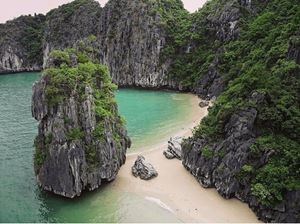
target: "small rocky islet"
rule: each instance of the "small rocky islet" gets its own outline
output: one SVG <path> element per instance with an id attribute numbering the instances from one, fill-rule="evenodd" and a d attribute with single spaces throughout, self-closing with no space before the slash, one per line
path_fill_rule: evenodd
<path id="1" fill-rule="evenodd" d="M 166 149 L 165 154 L 168 158 L 181 157 L 184 167 L 205 187 L 214 187 L 225 198 L 235 197 L 248 204 L 261 220 L 267 222 L 299 222 L 300 212 L 299 162 L 300 158 L 300 118 L 299 91 L 300 51 L 300 3 L 295 0 L 228 0 L 212 0 L 193 14 L 188 13 L 180 0 L 141 1 L 137 0 L 110 0 L 103 8 L 94 0 L 77 0 L 50 11 L 47 15 L 23 16 L 0 25 L 0 73 L 42 70 L 48 67 L 46 74 L 34 87 L 33 114 L 39 122 L 39 133 L 36 140 L 35 168 L 39 183 L 43 188 L 68 197 L 80 195 L 83 189 L 94 189 L 100 186 L 102 181 L 114 179 L 119 168 L 124 162 L 126 149 L 130 144 L 115 105 L 110 119 L 101 120 L 92 109 L 92 101 L 97 101 L 96 91 L 103 91 L 101 84 L 85 80 L 86 85 L 79 84 L 80 88 L 69 92 L 62 98 L 47 99 L 46 95 L 54 96 L 63 89 L 49 88 L 50 72 L 56 69 L 57 73 L 52 73 L 53 77 L 68 70 L 58 60 L 64 60 L 72 71 L 83 69 L 82 64 L 88 63 L 84 55 L 55 52 L 59 59 L 51 62 L 51 52 L 68 48 L 80 49 L 87 41 L 92 43 L 89 49 L 94 64 L 105 64 L 109 69 L 113 82 L 122 87 L 162 88 L 192 92 L 203 98 L 200 107 L 208 107 L 210 99 L 215 102 L 209 108 L 209 114 L 194 131 L 193 136 L 180 142 L 182 151 L 180 156 L 172 149 Z M 105 121 L 100 132 L 103 136 L 93 136 L 92 131 L 101 121 Z M 106 107 L 113 104 L 105 101 L 100 108 Z M 76 80 L 56 79 L 63 83 Z M 87 77 L 94 78 L 93 72 L 87 72 Z M 92 163 L 95 155 L 99 156 L 96 164 Z M 89 150 L 90 158 L 82 159 Z"/>
<path id="2" fill-rule="evenodd" d="M 111 79 L 106 66 L 91 62 L 87 55 L 74 49 L 63 51 L 55 51 L 50 54 L 48 67 L 44 72 L 41 80 L 35 83 L 33 87 L 32 108 L 32 114 L 39 123 L 37 136 L 35 140 L 35 149 L 34 162 L 38 184 L 44 189 L 69 198 L 80 196 L 83 191 L 97 189 L 102 183 L 114 180 L 120 168 L 125 162 L 127 149 L 131 143 L 124 125 L 123 118 L 119 115 L 117 105 L 114 98 L 115 85 L 111 83 Z"/>

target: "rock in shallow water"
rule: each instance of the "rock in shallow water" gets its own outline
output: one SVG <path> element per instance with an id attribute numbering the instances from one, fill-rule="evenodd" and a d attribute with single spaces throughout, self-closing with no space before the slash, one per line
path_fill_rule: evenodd
<path id="1" fill-rule="evenodd" d="M 182 140 L 182 138 L 180 137 L 176 137 L 174 138 L 170 138 L 170 140 L 168 142 L 168 149 L 163 152 L 163 153 L 167 159 L 171 159 L 176 158 L 180 160 L 181 160 L 182 152 L 181 144 Z"/>
<path id="2" fill-rule="evenodd" d="M 153 178 L 158 176 L 158 174 L 154 167 L 150 164 L 151 163 L 146 162 L 145 158 L 142 156 L 138 156 L 137 160 L 136 160 L 134 165 L 132 168 L 132 174 L 136 177 L 140 176 L 139 177 L 144 180 L 149 180 Z"/>

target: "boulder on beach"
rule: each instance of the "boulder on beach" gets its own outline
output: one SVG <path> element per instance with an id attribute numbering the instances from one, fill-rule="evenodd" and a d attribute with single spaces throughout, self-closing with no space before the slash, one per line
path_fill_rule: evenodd
<path id="1" fill-rule="evenodd" d="M 174 159 L 175 157 L 175 155 L 168 150 L 170 149 L 168 149 L 163 152 L 164 156 L 168 159 Z"/>
<path id="2" fill-rule="evenodd" d="M 204 108 L 209 106 L 209 101 L 204 100 L 200 102 L 199 105 L 201 108 Z"/>
<path id="3" fill-rule="evenodd" d="M 158 176 L 158 172 L 155 169 L 150 163 L 146 162 L 145 158 L 142 156 L 138 156 L 137 160 L 135 162 L 133 167 L 132 168 L 132 173 L 135 177 L 139 177 L 144 180 L 149 180 L 153 178 Z"/>
<path id="4" fill-rule="evenodd" d="M 172 159 L 176 158 L 180 160 L 181 160 L 182 150 L 181 146 L 182 138 L 180 137 L 176 137 L 174 138 L 170 138 L 170 140 L 168 142 L 168 148 L 163 153 L 167 159 Z"/>

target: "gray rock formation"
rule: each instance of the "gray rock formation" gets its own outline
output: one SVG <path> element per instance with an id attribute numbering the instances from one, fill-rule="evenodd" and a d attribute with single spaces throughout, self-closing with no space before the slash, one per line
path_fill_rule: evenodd
<path id="1" fill-rule="evenodd" d="M 34 16 L 22 16 L 14 20 L 9 21 L 5 24 L 0 24 L 0 73 L 10 73 L 28 71 L 36 71 L 41 70 L 43 61 L 41 56 L 42 54 L 41 48 L 42 40 L 42 36 L 39 34 L 44 32 L 43 31 L 45 16 L 41 15 Z"/>
<path id="2" fill-rule="evenodd" d="M 163 151 L 163 155 L 168 159 L 172 159 L 176 158 L 175 155 L 173 155 L 168 149 Z"/>
<path id="3" fill-rule="evenodd" d="M 35 170 L 37 177 L 38 184 L 44 189 L 66 197 L 72 198 L 80 195 L 85 190 L 93 190 L 97 188 L 104 182 L 111 181 L 115 179 L 121 165 L 125 164 L 126 156 L 126 150 L 130 145 L 130 141 L 120 119 L 117 114 L 117 107 L 112 105 L 114 113 L 112 113 L 113 118 L 106 117 L 102 119 L 96 112 L 96 99 L 94 93 L 96 91 L 104 91 L 101 86 L 95 87 L 93 83 L 88 84 L 88 80 L 85 81 L 86 85 L 82 90 L 74 88 L 71 92 L 64 93 L 64 100 L 54 104 L 49 101 L 48 91 L 52 90 L 52 76 L 47 73 L 37 82 L 33 85 L 32 110 L 33 117 L 39 122 L 38 130 L 38 134 L 35 141 L 36 150 L 35 157 Z M 61 87 L 63 92 L 68 88 Z"/>
<path id="4" fill-rule="evenodd" d="M 222 42 L 229 41 L 235 39 L 239 36 L 239 20 L 241 16 L 241 12 L 239 8 L 234 6 L 238 2 L 236 1 L 226 1 L 226 4 L 224 4 L 222 9 L 214 12 L 215 13 L 210 14 L 207 19 L 208 25 L 210 27 L 215 31 L 215 34 L 218 40 Z"/>
<path id="5" fill-rule="evenodd" d="M 234 193 L 238 188 L 237 180 L 235 178 L 236 174 L 247 161 L 249 147 L 254 141 L 255 134 L 253 132 L 253 126 L 257 113 L 256 109 L 252 108 L 251 109 L 234 114 L 226 125 L 225 129 L 226 131 L 226 139 L 219 144 L 212 147 L 208 148 L 206 139 L 198 139 L 194 142 L 192 142 L 191 148 L 187 147 L 183 147 L 183 163 L 186 168 L 191 171 L 192 174 L 195 175 L 201 184 L 206 187 L 216 187 L 219 193 L 226 198 L 230 198 L 234 196 Z M 214 155 L 213 159 L 207 154 L 203 154 L 203 150 L 209 150 L 219 157 Z"/>
<path id="6" fill-rule="evenodd" d="M 102 8 L 95 0 L 77 0 L 50 11 L 42 20 L 39 16 L 30 18 L 40 20 L 39 25 L 43 28 L 36 33 L 37 38 L 30 41 L 38 48 L 34 54 L 23 51 L 23 45 L 20 37 L 27 36 L 31 38 L 31 34 L 25 35 L 23 31 L 27 31 L 30 26 L 26 23 L 22 25 L 18 22 L 22 17 L 0 26 L 0 32 L 8 37 L 0 39 L 0 72 L 7 72 L 41 70 L 42 66 L 47 67 L 49 52 L 56 49 L 60 50 L 71 47 L 78 47 L 81 41 L 93 37 L 98 38 L 96 48 L 100 50 L 99 61 L 109 67 L 114 82 L 120 86 L 131 86 L 157 88 L 166 88 L 186 90 L 181 83 L 169 74 L 172 58 L 167 59 L 162 62 L 161 57 L 162 50 L 170 39 L 169 30 L 164 26 L 166 22 L 163 14 L 159 11 L 160 3 L 154 1 L 124 0 L 111 0 Z M 234 40 L 239 36 L 240 27 L 241 10 L 252 10 L 252 3 L 248 0 L 232 0 L 225 3 L 220 3 L 220 9 L 211 13 L 200 23 L 196 21 L 191 32 L 197 32 L 205 26 L 208 32 L 209 38 L 223 42 Z M 218 96 L 222 91 L 225 85 L 218 68 L 217 57 L 210 67 L 208 73 L 198 81 L 194 92 L 202 96 Z M 186 46 L 186 54 L 192 53 L 191 49 L 199 45 L 193 41 Z M 13 23 L 18 25 L 13 28 L 8 28 L 17 31 L 6 34 L 7 27 L 14 27 Z M 167 10 L 177 11 L 168 7 Z"/>
<path id="7" fill-rule="evenodd" d="M 100 20 L 100 31 L 98 37 L 100 41 L 102 55 L 101 56 L 101 62 L 109 66 L 114 82 L 121 86 L 156 87 L 170 86 L 172 83 L 167 77 L 167 72 L 168 64 L 160 65 L 160 53 L 165 44 L 166 34 L 159 24 L 162 22 L 160 15 L 153 12 L 156 6 L 155 2 L 135 0 L 130 1 L 126 0 L 118 0 L 120 1 L 110 0 L 103 9 Z"/>
<path id="8" fill-rule="evenodd" d="M 63 5 L 56 9 L 51 10 L 46 16 L 45 28 L 43 44 L 43 68 L 47 67 L 48 58 L 51 51 L 56 50 L 63 50 L 67 48 L 71 48 L 76 47 L 80 44 L 79 42 L 85 39 L 90 38 L 97 35 L 99 28 L 100 17 L 102 9 L 97 1 L 91 0 L 85 0 L 77 1 L 72 2 L 68 4 Z"/>
<path id="9" fill-rule="evenodd" d="M 208 107 L 209 105 L 209 101 L 203 100 L 201 102 L 200 100 L 199 106 L 202 108 Z"/>
<path id="10" fill-rule="evenodd" d="M 125 0 L 110 0 L 102 9 L 97 1 L 91 0 L 76 0 L 52 10 L 43 19 L 39 25 L 43 27 L 38 36 L 38 41 L 33 40 L 29 41 L 39 48 L 38 53 L 40 57 L 34 57 L 31 63 L 27 63 L 29 56 L 26 52 L 23 55 L 23 47 L 19 37 L 25 36 L 23 30 L 27 30 L 28 26 L 27 23 L 21 26 L 18 21 L 24 19 L 22 17 L 0 26 L 0 34 L 5 34 L 7 29 L 16 30 L 11 32 L 6 38 L 0 40 L 0 72 L 8 72 L 40 70 L 47 67 L 49 52 L 56 50 L 62 50 L 66 48 L 77 48 L 85 39 L 94 38 L 98 39 L 96 48 L 100 50 L 99 61 L 109 67 L 114 82 L 120 86 L 131 86 L 157 88 L 179 88 L 179 84 L 168 76 L 169 59 L 162 63 L 160 59 L 161 52 L 166 42 L 167 33 L 162 24 L 164 23 L 161 15 L 158 11 L 158 3 L 153 1 Z M 39 17 L 31 17 L 36 19 Z"/>
<path id="11" fill-rule="evenodd" d="M 241 20 L 244 17 L 243 12 L 248 11 L 248 13 L 254 15 L 255 11 L 251 4 L 251 0 L 232 0 L 230 1 L 222 1 L 218 2 L 217 10 L 211 10 L 209 14 L 204 18 L 200 21 L 196 20 L 192 32 L 199 33 L 199 30 L 203 29 L 203 26 L 206 27 L 208 37 L 212 40 L 225 44 L 232 41 L 236 40 L 240 36 L 240 32 Z M 215 50 L 215 56 L 212 62 L 209 66 L 208 71 L 198 80 L 196 85 L 194 89 L 193 88 L 194 92 L 203 98 L 209 100 L 213 97 L 218 97 L 222 93 L 225 88 L 227 84 L 224 79 L 223 75 L 220 71 L 219 65 L 222 57 L 224 53 L 224 49 L 222 45 Z M 198 47 L 197 43 L 193 43 L 195 49 Z"/>
<path id="12" fill-rule="evenodd" d="M 144 180 L 149 180 L 158 176 L 158 174 L 154 167 L 150 164 L 151 163 L 146 162 L 145 158 L 142 156 L 138 156 L 138 157 L 134 164 L 132 168 L 132 173 L 135 177 L 139 177 Z"/>
<path id="13" fill-rule="evenodd" d="M 207 72 L 204 77 L 201 78 L 198 82 L 196 86 L 195 91 L 199 96 L 205 99 L 209 100 L 220 95 L 223 91 L 225 87 L 225 83 L 223 79 L 221 74 L 219 73 L 218 68 L 220 57 L 223 53 L 223 49 L 219 49 L 215 56 L 214 60 L 213 61 L 209 67 Z"/>
<path id="14" fill-rule="evenodd" d="M 180 160 L 181 160 L 182 156 L 182 146 L 181 148 L 182 138 L 180 137 L 176 137 L 174 138 L 170 138 L 170 140 L 168 142 L 168 148 L 163 153 L 167 159 L 171 159 L 176 158 Z"/>
<path id="15" fill-rule="evenodd" d="M 228 198 L 235 197 L 249 204 L 250 208 L 255 212 L 260 219 L 270 222 L 296 222 L 300 206 L 299 191 L 290 191 L 286 193 L 285 198 L 282 203 L 275 207 L 271 207 L 263 205 L 251 194 L 251 189 L 250 180 L 241 180 L 239 177 L 243 167 L 248 164 L 255 164 L 255 167 L 261 167 L 268 163 L 270 156 L 275 152 L 271 150 L 264 152 L 262 156 L 258 159 L 252 158 L 250 146 L 255 142 L 258 131 L 255 127 L 255 120 L 257 116 L 257 110 L 254 108 L 249 108 L 246 110 L 240 111 L 232 115 L 229 120 L 224 129 L 225 135 L 223 140 L 211 145 L 206 137 L 200 138 L 191 138 L 184 142 L 182 146 L 183 154 L 183 166 L 192 173 L 203 187 L 209 188 L 214 187 L 223 197 Z M 254 92 L 251 97 L 254 102 L 258 103 L 262 103 L 264 99 L 264 95 Z M 293 200 L 289 200 L 293 197 Z"/>

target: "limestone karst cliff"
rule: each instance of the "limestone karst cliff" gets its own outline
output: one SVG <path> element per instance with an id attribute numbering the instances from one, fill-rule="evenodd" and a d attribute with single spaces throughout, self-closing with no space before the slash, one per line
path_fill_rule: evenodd
<path id="1" fill-rule="evenodd" d="M 76 0 L 76 1 L 63 5 L 56 9 L 51 10 L 46 16 L 45 28 L 43 44 L 43 64 L 46 68 L 50 51 L 57 50 L 63 50 L 66 48 L 71 48 L 77 46 L 79 41 L 82 40 L 88 39 L 89 37 L 97 35 L 99 28 L 100 17 L 102 9 L 99 3 L 95 1 L 91 0 Z"/>
<path id="2" fill-rule="evenodd" d="M 102 183 L 114 180 L 120 167 L 126 162 L 126 150 L 130 145 L 130 140 L 125 129 L 123 120 L 118 113 L 118 108 L 114 98 L 115 87 L 112 83 L 107 68 L 103 65 L 90 62 L 87 56 L 80 52 L 71 49 L 65 52 L 57 51 L 50 53 L 49 68 L 43 72 L 42 78 L 33 85 L 32 110 L 33 116 L 39 123 L 37 136 L 35 140 L 35 168 L 38 184 L 44 189 L 69 198 L 81 195 L 84 190 L 93 190 L 99 187 Z"/>
<path id="3" fill-rule="evenodd" d="M 45 68 L 49 51 L 56 49 L 62 49 L 78 45 L 78 40 L 83 40 L 92 36 L 97 39 L 97 47 L 100 52 L 99 58 L 100 62 L 108 66 L 114 82 L 120 86 L 159 87 L 177 86 L 167 76 L 168 62 L 160 64 L 160 53 L 166 41 L 166 32 L 161 25 L 164 21 L 158 10 L 161 5 L 155 2 L 135 0 L 130 1 L 126 0 L 111 0 L 102 8 L 94 0 L 77 0 L 70 4 L 65 5 L 53 10 L 46 15 L 46 19 L 45 37 L 43 45 L 44 63 Z M 181 5 L 181 10 L 185 11 L 182 4 Z"/>
<path id="4" fill-rule="evenodd" d="M 146 1 L 134 0 L 130 1 L 126 0 L 113 1 L 108 2 L 103 9 L 100 20 L 100 28 L 98 36 L 100 41 L 101 57 L 101 61 L 109 66 L 114 82 L 121 86 L 158 87 L 168 86 L 170 82 L 167 77 L 167 71 L 168 63 L 160 65 L 160 53 L 165 43 L 166 33 L 160 25 L 162 18 L 156 11 L 157 5 L 154 1 Z"/>
<path id="5" fill-rule="evenodd" d="M 43 57 L 36 57 L 27 68 L 29 55 L 44 55 L 44 65 L 48 67 L 47 61 L 50 50 L 72 47 L 80 48 L 81 43 L 96 39 L 93 49 L 98 49 L 96 59 L 108 66 L 114 82 L 123 86 L 133 86 L 159 88 L 168 88 L 191 91 L 206 99 L 214 99 L 214 106 L 209 109 L 209 114 L 195 130 L 193 137 L 185 141 L 183 147 L 183 164 L 199 181 L 204 187 L 215 187 L 225 198 L 236 197 L 248 203 L 261 220 L 269 222 L 299 222 L 299 176 L 300 170 L 299 165 L 300 107 L 299 103 L 300 45 L 299 33 L 300 19 L 300 5 L 298 0 L 211 0 L 197 12 L 190 14 L 184 9 L 180 0 L 111 0 L 102 8 L 92 0 L 78 0 L 54 10 L 40 20 L 44 26 L 34 28 L 43 34 L 43 40 L 37 35 L 37 44 L 42 50 L 28 55 L 19 40 L 19 36 L 28 36 L 12 31 L 9 36 L 3 34 L 8 28 L 14 30 L 25 17 L 0 25 L 0 72 L 31 71 L 34 64 L 41 66 Z"/>
<path id="6" fill-rule="evenodd" d="M 32 40 L 26 40 L 39 47 L 39 57 L 34 58 L 33 62 L 35 70 L 41 70 L 41 64 L 45 67 L 47 67 L 49 52 L 55 50 L 62 50 L 69 47 L 74 47 L 79 46 L 80 42 L 92 37 L 97 39 L 97 48 L 100 52 L 99 61 L 108 66 L 114 82 L 120 86 L 133 86 L 159 88 L 163 87 L 176 89 L 180 87 L 179 83 L 168 77 L 169 60 L 166 60 L 162 63 L 160 59 L 161 52 L 169 36 L 169 30 L 166 29 L 169 15 L 175 16 L 181 13 L 188 14 L 180 0 L 167 1 L 111 0 L 101 9 L 99 3 L 93 0 L 75 0 L 56 9 L 51 10 L 40 24 L 42 28 L 38 41 Z M 22 48 L 21 44 L 18 40 L 19 33 L 11 32 L 8 41 L 0 40 L 1 47 L 0 55 L 3 62 L 0 66 L 0 71 L 5 72 L 18 71 L 15 69 L 10 69 L 17 67 L 19 71 L 29 71 L 33 69 L 20 62 L 27 61 L 29 54 L 21 54 L 16 57 L 12 54 L 11 59 L 7 59 L 7 54 L 10 53 L 12 47 L 22 53 Z M 8 22 L 0 27 L 0 32 L 6 32 L 6 27 L 10 27 L 10 24 L 16 24 L 16 29 L 21 28 L 21 30 L 27 28 L 26 23 L 22 28 L 18 21 L 24 21 L 23 17 Z M 44 57 L 40 57 L 41 53 Z"/>
<path id="7" fill-rule="evenodd" d="M 210 99 L 214 96 L 219 96 L 215 102 L 213 107 L 209 108 L 209 114 L 194 131 L 194 136 L 186 140 L 183 145 L 183 164 L 197 179 L 205 187 L 215 187 L 220 194 L 226 198 L 236 197 L 247 203 L 260 219 L 266 222 L 300 222 L 300 193 L 299 180 L 300 143 L 299 139 L 300 128 L 299 82 L 300 84 L 299 44 L 300 6 L 298 1 L 250 1 L 247 6 L 242 12 L 240 6 L 239 27 L 239 31 L 228 40 L 228 35 L 222 33 L 218 38 L 218 44 L 212 48 L 216 52 L 206 56 L 206 68 L 200 77 L 199 82 L 195 82 L 196 91 L 204 98 Z M 215 15 L 215 7 L 219 8 L 222 1 L 212 1 L 205 9 Z M 225 6 L 229 3 L 223 1 Z"/>
<path id="8" fill-rule="evenodd" d="M 37 71 L 42 69 L 42 41 L 44 28 L 45 16 L 41 15 L 36 15 L 34 16 L 22 16 L 14 20 L 9 21 L 5 24 L 0 24 L 0 73 L 18 72 L 27 71 Z"/>

